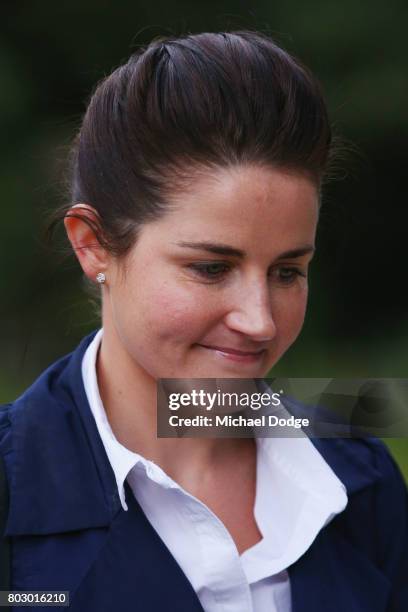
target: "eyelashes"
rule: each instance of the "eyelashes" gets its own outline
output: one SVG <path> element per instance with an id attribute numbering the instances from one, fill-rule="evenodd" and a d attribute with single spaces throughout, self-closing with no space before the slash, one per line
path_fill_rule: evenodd
<path id="1" fill-rule="evenodd" d="M 217 280 L 220 276 L 225 276 L 227 272 L 231 269 L 229 265 L 222 263 L 212 262 L 205 263 L 200 263 L 190 264 L 188 267 L 196 273 L 204 278 L 211 280 Z"/>
<path id="2" fill-rule="evenodd" d="M 226 278 L 228 274 L 232 270 L 232 266 L 223 262 L 213 262 L 202 262 L 189 264 L 187 267 L 195 274 L 210 283 L 220 282 Z M 275 280 L 279 285 L 288 286 L 294 284 L 299 277 L 303 277 L 306 278 L 306 274 L 302 270 L 295 266 L 278 266 L 272 270 L 268 277 Z"/>

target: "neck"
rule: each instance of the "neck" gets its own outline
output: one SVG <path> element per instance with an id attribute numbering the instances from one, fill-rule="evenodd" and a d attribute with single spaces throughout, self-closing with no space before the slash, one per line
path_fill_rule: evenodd
<path id="1" fill-rule="evenodd" d="M 111 428 L 117 440 L 128 449 L 141 455 L 157 464 L 170 476 L 179 483 L 188 483 L 188 488 L 194 489 L 206 473 L 219 469 L 221 464 L 225 467 L 237 459 L 237 453 L 244 461 L 248 457 L 247 452 L 254 454 L 254 441 L 250 439 L 208 438 L 157 438 L 157 393 L 156 380 L 131 357 L 118 337 L 113 326 L 104 323 L 104 332 L 96 363 L 96 369 L 100 394 Z"/>

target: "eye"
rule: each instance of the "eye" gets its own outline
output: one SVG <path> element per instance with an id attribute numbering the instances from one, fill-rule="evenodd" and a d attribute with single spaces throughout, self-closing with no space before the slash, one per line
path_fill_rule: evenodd
<path id="1" fill-rule="evenodd" d="M 193 270 L 193 272 L 205 279 L 210 280 L 216 280 L 223 276 L 230 270 L 230 266 L 224 263 L 220 262 L 201 262 L 199 263 L 189 264 L 188 268 Z"/>
<path id="2" fill-rule="evenodd" d="M 306 274 L 302 272 L 299 268 L 291 267 L 280 267 L 272 270 L 271 277 L 275 280 L 282 285 L 290 285 L 296 282 L 297 278 L 300 276 L 306 278 Z"/>

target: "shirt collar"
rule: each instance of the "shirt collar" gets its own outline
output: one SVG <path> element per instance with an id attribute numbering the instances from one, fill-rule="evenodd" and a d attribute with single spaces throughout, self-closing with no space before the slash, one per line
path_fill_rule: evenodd
<path id="1" fill-rule="evenodd" d="M 254 514 L 263 537 L 260 542 L 240 555 L 244 570 L 250 583 L 277 574 L 291 565 L 308 549 L 322 528 L 346 507 L 348 501 L 346 488 L 308 438 L 256 438 L 257 446 L 257 490 Z"/>

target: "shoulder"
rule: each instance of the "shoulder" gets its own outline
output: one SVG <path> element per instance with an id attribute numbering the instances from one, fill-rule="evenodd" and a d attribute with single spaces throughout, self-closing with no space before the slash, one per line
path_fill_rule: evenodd
<path id="1" fill-rule="evenodd" d="M 313 441 L 317 448 L 346 487 L 350 500 L 356 498 L 370 500 L 374 505 L 379 519 L 386 516 L 408 520 L 407 497 L 407 487 L 402 474 L 397 464 L 385 443 L 380 439 L 373 437 L 366 437 L 362 438 L 353 438 L 329 439 Z"/>
<path id="2" fill-rule="evenodd" d="M 10 430 L 11 426 L 10 417 L 10 409 L 12 406 L 12 404 L 6 404 L 0 405 L 0 459 L 3 458 L 10 453 L 11 447 L 11 441 Z"/>
<path id="3" fill-rule="evenodd" d="M 115 478 L 90 409 L 82 379 L 82 359 L 94 335 L 85 338 L 74 352 L 62 358 L 53 364 L 18 398 L 11 404 L 0 408 L 0 454 L 4 461 L 10 493 L 10 508 L 6 535 L 41 534 L 83 528 L 93 525 L 105 525 L 116 512 L 120 505 Z M 25 508 L 30 508 L 30 513 L 25 512 Z"/>
<path id="4" fill-rule="evenodd" d="M 0 404 L 0 431 L 4 429 L 9 427 L 10 423 L 9 416 L 9 410 L 12 405 L 12 403 L 9 403 L 5 404 Z"/>
<path id="5" fill-rule="evenodd" d="M 51 365 L 18 397 L 14 401 L 0 406 L 0 453 L 8 464 L 14 462 L 19 454 L 17 450 L 23 451 L 35 446 L 41 446 L 44 432 L 63 422 L 63 415 L 68 405 L 63 399 L 64 395 L 64 373 L 71 356 L 69 355 L 60 359 Z"/>
<path id="6" fill-rule="evenodd" d="M 345 484 L 348 489 L 349 497 L 345 510 L 334 519 L 331 527 L 355 549 L 368 558 L 389 580 L 397 598 L 408 599 L 408 490 L 400 470 L 384 442 L 375 438 L 328 440 L 324 443 L 331 445 L 339 456 L 338 465 L 345 462 L 349 470 Z"/>
<path id="7" fill-rule="evenodd" d="M 373 438 L 367 440 L 366 444 L 368 444 L 371 451 L 373 463 L 381 475 L 380 484 L 379 486 L 390 495 L 397 495 L 401 494 L 405 498 L 407 494 L 407 487 L 401 472 L 397 464 L 385 443 L 378 439 Z"/>
<path id="8" fill-rule="evenodd" d="M 43 456 L 45 442 L 56 451 L 59 445 L 60 450 L 64 441 L 74 429 L 78 430 L 82 429 L 80 415 L 87 403 L 87 399 L 82 380 L 82 360 L 87 348 L 93 337 L 94 333 L 83 339 L 74 351 L 60 358 L 53 363 L 18 397 L 11 403 L 0 405 L 0 452 L 8 463 L 18 459 L 22 455 L 27 456 L 36 454 Z"/>
<path id="9" fill-rule="evenodd" d="M 90 337 L 86 337 L 74 351 L 60 358 L 53 363 L 18 397 L 12 402 L 0 406 L 0 454 L 5 462 L 10 479 L 17 479 L 18 475 L 23 475 L 23 464 L 25 469 L 37 467 L 40 460 L 45 463 L 47 451 L 52 452 L 58 456 L 69 450 L 75 438 L 81 434 L 82 426 L 80 416 L 80 410 L 86 402 L 86 395 L 83 387 L 81 365 Z"/>
<path id="10" fill-rule="evenodd" d="M 382 563 L 387 564 L 395 564 L 401 553 L 405 550 L 405 555 L 408 560 L 408 490 L 402 474 L 386 445 L 382 441 L 373 439 L 366 442 L 370 447 L 372 463 L 380 476 L 372 488 L 370 499 L 371 505 L 370 510 L 377 526 L 376 538 L 379 550 L 382 550 Z M 368 515 L 364 520 L 368 521 Z"/>
<path id="11" fill-rule="evenodd" d="M 82 370 L 82 361 L 86 351 L 96 332 L 92 332 L 90 335 L 86 336 L 72 352 L 59 358 L 40 374 L 36 380 L 18 397 L 12 402 L 0 406 L 0 433 L 2 428 L 7 428 L 15 426 L 24 420 L 28 420 L 32 424 L 42 417 L 46 418 L 51 410 L 54 416 L 58 409 L 63 413 L 63 406 L 71 405 L 78 395 L 83 399 Z"/>
<path id="12" fill-rule="evenodd" d="M 404 479 L 398 466 L 387 446 L 382 440 L 374 437 L 364 437 L 362 438 L 354 438 L 334 440 L 338 452 L 351 464 L 360 468 L 363 473 L 366 469 L 367 475 L 374 476 L 373 483 L 377 492 L 382 491 L 388 495 L 405 497 L 407 489 Z"/>

